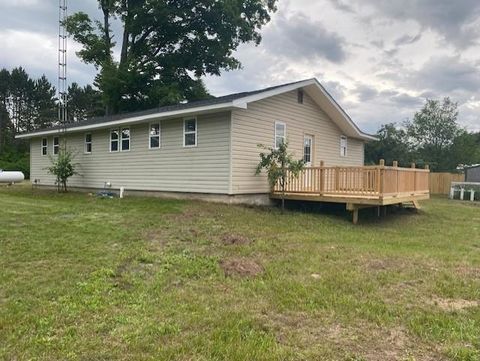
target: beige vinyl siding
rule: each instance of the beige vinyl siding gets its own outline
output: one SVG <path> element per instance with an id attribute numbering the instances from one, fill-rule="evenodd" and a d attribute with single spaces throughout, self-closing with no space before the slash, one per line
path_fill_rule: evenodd
<path id="1" fill-rule="evenodd" d="M 132 190 L 166 191 L 227 194 L 229 190 L 230 162 L 230 112 L 198 116 L 198 142 L 196 147 L 183 148 L 183 118 L 161 120 L 161 149 L 149 149 L 149 123 L 139 124 L 131 126 L 130 151 L 110 152 L 110 129 L 91 131 L 92 137 L 92 154 L 84 154 L 84 133 L 75 133 L 68 136 L 67 145 L 76 152 L 75 163 L 78 163 L 78 175 L 71 178 L 68 186 L 102 188 L 105 182 L 110 182 L 113 188 L 117 189 L 122 186 Z M 41 137 L 31 139 L 31 180 L 39 179 L 41 185 L 53 185 L 55 180 L 45 169 L 50 163 L 49 157 L 41 157 Z M 49 136 L 49 155 L 51 155 L 53 137 Z"/>
<path id="2" fill-rule="evenodd" d="M 268 192 L 269 188 L 265 176 L 255 176 L 254 172 L 259 160 L 259 151 L 257 144 L 263 144 L 267 146 L 274 146 L 275 121 L 286 123 L 286 132 L 290 151 L 299 159 L 303 159 L 303 143 L 304 135 L 312 135 L 314 139 L 313 157 L 312 164 L 317 167 L 322 159 L 327 166 L 342 165 L 360 166 L 364 164 L 364 141 L 348 137 L 348 148 L 346 157 L 340 157 L 340 139 L 342 132 L 338 127 L 313 101 L 305 92 L 304 97 L 304 104 L 299 104 L 297 100 L 297 91 L 293 91 L 248 104 L 248 110 L 232 110 L 232 194 L 239 194 Z"/>

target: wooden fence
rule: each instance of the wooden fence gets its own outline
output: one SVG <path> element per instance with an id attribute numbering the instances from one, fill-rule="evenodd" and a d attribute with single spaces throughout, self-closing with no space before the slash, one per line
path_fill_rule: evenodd
<path id="1" fill-rule="evenodd" d="M 465 178 L 464 174 L 450 173 L 430 173 L 429 184 L 431 194 L 439 194 L 448 195 L 450 191 L 450 187 L 452 182 L 464 182 Z"/>

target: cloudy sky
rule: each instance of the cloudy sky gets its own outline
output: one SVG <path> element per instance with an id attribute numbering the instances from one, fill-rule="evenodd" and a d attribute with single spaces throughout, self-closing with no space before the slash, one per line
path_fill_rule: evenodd
<path id="1" fill-rule="evenodd" d="M 221 95 L 313 77 L 317 77 L 361 127 L 365 131 L 374 132 L 381 123 L 399 122 L 412 117 L 415 111 L 421 107 L 426 98 L 441 98 L 449 96 L 460 104 L 460 123 L 470 130 L 480 130 L 480 0 L 279 0 L 278 8 L 271 23 L 262 30 L 263 40 L 261 46 L 243 45 L 236 54 L 243 64 L 243 70 L 225 73 L 220 77 L 210 77 L 205 80 L 212 94 Z M 11 0 L 0 3 L 0 66 L 9 68 L 22 65 L 33 75 L 45 74 L 56 84 L 57 28 L 58 0 Z M 80 62 L 73 53 L 80 48 L 70 41 L 69 66 L 69 82 L 91 83 L 96 69 Z M 95 16 L 100 16 L 95 0 L 69 0 L 69 12 L 81 10 Z"/>

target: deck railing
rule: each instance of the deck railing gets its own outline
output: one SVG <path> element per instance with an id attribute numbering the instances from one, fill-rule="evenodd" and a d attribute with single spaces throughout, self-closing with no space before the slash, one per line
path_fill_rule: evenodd
<path id="1" fill-rule="evenodd" d="M 378 197 L 378 198 L 403 195 L 422 194 L 429 192 L 429 169 L 405 168 L 398 167 L 395 161 L 394 166 L 385 166 L 384 163 L 377 166 L 343 167 L 342 166 L 326 167 L 325 166 L 305 168 L 297 177 L 290 173 L 288 174 L 285 185 L 285 193 L 292 193 L 315 194 L 322 196 L 322 195 Z M 282 192 L 282 186 L 280 180 L 274 188 L 274 193 Z"/>

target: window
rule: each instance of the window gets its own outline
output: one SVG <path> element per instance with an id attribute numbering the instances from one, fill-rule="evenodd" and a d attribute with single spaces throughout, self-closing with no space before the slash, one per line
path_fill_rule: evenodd
<path id="1" fill-rule="evenodd" d="M 184 147 L 193 147 L 197 146 L 197 119 L 195 118 L 191 118 L 189 119 L 184 119 Z"/>
<path id="2" fill-rule="evenodd" d="M 304 100 L 304 94 L 303 90 L 299 90 L 297 94 L 298 103 L 301 104 L 303 104 Z"/>
<path id="3" fill-rule="evenodd" d="M 341 136 L 340 139 L 340 154 L 342 157 L 346 157 L 347 155 L 347 150 L 348 146 L 347 137 L 345 136 Z"/>
<path id="4" fill-rule="evenodd" d="M 111 130 L 110 137 L 110 151 L 113 152 L 117 152 L 119 149 L 119 130 L 117 129 L 113 129 L 115 130 Z"/>
<path id="5" fill-rule="evenodd" d="M 152 149 L 156 149 L 160 148 L 160 123 L 154 123 L 150 125 L 149 138 L 149 148 Z"/>
<path id="6" fill-rule="evenodd" d="M 285 123 L 279 122 L 275 122 L 275 149 L 278 149 L 280 145 L 286 141 L 286 127 Z"/>
<path id="7" fill-rule="evenodd" d="M 53 140 L 53 153 L 54 155 L 58 155 L 59 151 L 59 137 L 54 137 Z"/>
<path id="8" fill-rule="evenodd" d="M 84 151 L 87 155 L 88 154 L 92 153 L 92 135 L 91 133 L 87 133 L 86 135 L 85 133 L 85 146 Z"/>
<path id="9" fill-rule="evenodd" d="M 46 156 L 48 151 L 48 142 L 47 138 L 42 138 L 41 148 L 41 152 L 42 156 Z"/>
<path id="10" fill-rule="evenodd" d="M 130 128 L 122 128 L 121 133 L 121 150 L 124 151 L 129 151 L 130 149 Z"/>
<path id="11" fill-rule="evenodd" d="M 311 165 L 312 161 L 312 150 L 313 140 L 312 136 L 305 136 L 304 139 L 304 155 L 303 159 L 305 164 L 309 166 Z"/>

